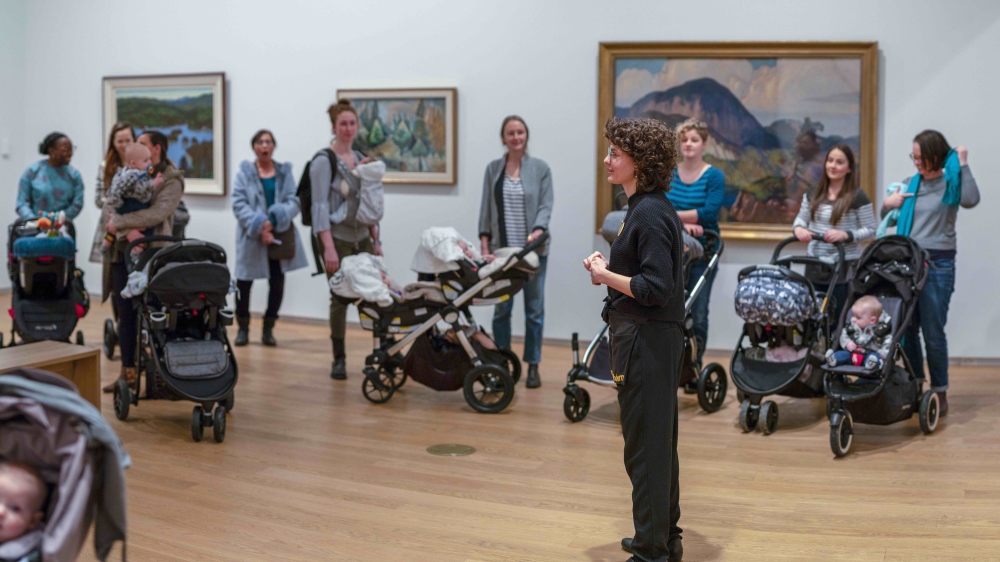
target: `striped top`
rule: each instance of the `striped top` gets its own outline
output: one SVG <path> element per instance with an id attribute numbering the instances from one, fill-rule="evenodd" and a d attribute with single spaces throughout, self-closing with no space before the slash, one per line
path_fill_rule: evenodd
<path id="1" fill-rule="evenodd" d="M 714 166 L 709 166 L 698 179 L 689 184 L 682 181 L 676 171 L 670 185 L 670 189 L 666 194 L 676 211 L 696 210 L 698 214 L 698 224 L 707 230 L 719 232 L 718 215 L 725 193 L 725 177 L 723 172 Z"/>
<path id="2" fill-rule="evenodd" d="M 518 178 L 512 178 L 505 174 L 503 180 L 503 215 L 507 246 L 514 247 L 524 247 L 527 242 L 527 225 L 525 205 L 525 195 L 522 180 Z"/>
<path id="3" fill-rule="evenodd" d="M 801 206 L 792 228 L 802 227 L 816 234 L 822 234 L 831 229 L 844 230 L 848 235 L 848 241 L 844 243 L 845 257 L 849 260 L 859 259 L 862 252 L 862 243 L 874 239 L 877 228 L 873 206 L 865 192 L 858 188 L 850 207 L 841 217 L 837 225 L 830 224 L 833 208 L 829 201 L 821 203 L 815 215 L 815 221 L 811 217 L 809 195 L 804 193 Z M 817 257 L 831 262 L 836 260 L 837 252 L 835 245 L 819 241 L 814 241 L 809 244 L 807 252 L 809 256 Z"/>

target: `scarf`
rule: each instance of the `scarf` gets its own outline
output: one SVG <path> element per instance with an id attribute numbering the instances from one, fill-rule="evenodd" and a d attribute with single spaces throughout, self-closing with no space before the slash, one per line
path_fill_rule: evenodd
<path id="1" fill-rule="evenodd" d="M 961 198 L 961 166 L 956 152 L 952 148 L 946 157 L 943 168 L 946 187 L 942 202 L 950 206 L 958 206 Z M 913 225 L 913 218 L 918 192 L 922 178 L 921 174 L 917 174 L 912 177 L 906 192 L 914 196 L 905 199 L 900 209 L 897 227 L 897 234 L 903 236 L 909 236 Z"/>

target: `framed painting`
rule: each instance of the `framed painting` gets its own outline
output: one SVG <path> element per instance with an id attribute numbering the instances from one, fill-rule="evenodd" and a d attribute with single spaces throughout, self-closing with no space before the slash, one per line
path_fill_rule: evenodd
<path id="1" fill-rule="evenodd" d="M 611 117 L 659 119 L 672 127 L 691 117 L 708 124 L 709 134 L 704 159 L 726 175 L 726 190 L 718 222 L 725 238 L 778 240 L 790 235 L 790 226 L 801 205 L 802 195 L 812 190 L 824 173 L 824 157 L 831 146 L 843 142 L 855 150 L 861 186 L 875 202 L 878 77 L 878 46 L 876 42 L 790 42 L 752 43 L 604 43 L 600 44 L 596 228 L 599 232 L 605 214 L 625 204 L 621 187 L 608 184 L 603 161 L 609 147 L 602 128 Z"/>
<path id="2" fill-rule="evenodd" d="M 201 74 L 110 77 L 103 78 L 104 129 L 102 144 L 105 142 L 114 123 L 121 121 L 131 124 L 137 135 L 147 130 L 157 130 L 168 138 L 168 157 L 185 175 L 185 194 L 224 196 L 227 190 L 226 173 L 226 118 L 225 73 L 207 73 Z"/>
<path id="3" fill-rule="evenodd" d="M 457 90 L 453 88 L 438 89 L 408 89 L 338 90 L 337 99 L 349 99 L 357 111 L 359 119 L 359 129 L 354 144 L 355 149 L 386 163 L 385 183 L 416 184 L 455 184 L 457 159 Z"/>

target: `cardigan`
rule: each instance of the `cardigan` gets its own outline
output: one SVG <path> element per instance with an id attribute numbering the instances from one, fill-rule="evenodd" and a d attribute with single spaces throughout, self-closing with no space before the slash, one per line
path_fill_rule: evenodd
<path id="1" fill-rule="evenodd" d="M 552 174 L 548 165 L 543 160 L 525 155 L 521 159 L 520 176 L 524 190 L 525 210 L 529 233 L 535 229 L 548 230 L 554 200 L 553 193 Z M 506 155 L 487 164 L 484 176 L 478 231 L 480 235 L 489 237 L 489 247 L 491 251 L 503 246 L 501 234 L 502 230 L 501 226 L 502 210 L 498 204 L 494 193 L 499 181 L 502 189 L 503 176 L 505 172 Z M 551 239 L 535 252 L 540 256 L 547 256 Z"/>

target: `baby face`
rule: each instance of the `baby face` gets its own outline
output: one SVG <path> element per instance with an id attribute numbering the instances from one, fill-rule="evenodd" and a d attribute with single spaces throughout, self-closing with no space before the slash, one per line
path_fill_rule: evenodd
<path id="1" fill-rule="evenodd" d="M 877 318 L 864 309 L 860 310 L 854 309 L 852 307 L 852 317 L 851 322 L 859 328 L 864 329 L 877 322 Z"/>
<path id="2" fill-rule="evenodd" d="M 129 161 L 128 166 L 134 169 L 146 171 L 152 166 L 151 158 L 149 152 L 147 151 L 138 158 Z"/>
<path id="3" fill-rule="evenodd" d="M 471 260 L 475 257 L 472 251 L 467 244 L 463 241 L 460 240 L 456 242 L 457 244 L 463 252 L 466 257 Z"/>
<path id="4" fill-rule="evenodd" d="M 0 544 L 18 538 L 37 527 L 44 515 L 41 510 L 44 499 L 44 492 L 35 476 L 20 468 L 4 464 L 0 469 Z"/>

